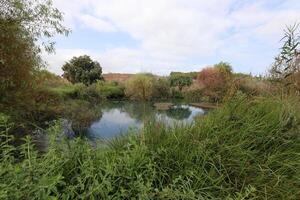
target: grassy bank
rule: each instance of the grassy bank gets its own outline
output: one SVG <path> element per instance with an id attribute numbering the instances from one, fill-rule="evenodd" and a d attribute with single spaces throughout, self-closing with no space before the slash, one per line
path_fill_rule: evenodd
<path id="1" fill-rule="evenodd" d="M 150 124 L 138 135 L 130 135 L 116 140 L 107 145 L 99 144 L 99 148 L 94 149 L 86 141 L 79 139 L 57 143 L 56 136 L 60 131 L 59 123 L 53 126 L 47 131 L 52 135 L 52 141 L 47 153 L 40 156 L 29 142 L 17 148 L 8 144 L 9 137 L 5 134 L 10 125 L 5 116 L 1 117 L 0 199 L 7 199 L 108 199 L 297 199 L 300 194 L 300 138 L 299 134 L 300 122 L 299 104 L 293 100 L 283 100 L 276 98 L 261 98 L 249 99 L 242 96 L 230 101 L 221 108 L 214 111 L 205 117 L 196 121 L 194 125 L 170 129 L 155 123 Z"/>

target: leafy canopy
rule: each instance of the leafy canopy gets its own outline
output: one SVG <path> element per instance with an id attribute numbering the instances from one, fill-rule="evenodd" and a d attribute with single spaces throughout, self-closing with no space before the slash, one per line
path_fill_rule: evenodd
<path id="1" fill-rule="evenodd" d="M 31 86 L 36 70 L 40 68 L 43 64 L 40 57 L 40 54 L 43 49 L 49 53 L 54 51 L 54 42 L 50 39 L 57 34 L 68 35 L 69 30 L 62 25 L 63 17 L 62 13 L 54 7 L 51 0 L 0 0 L 0 91 L 4 98 L 7 93 L 14 94 L 10 91 L 23 90 Z"/>
<path id="2" fill-rule="evenodd" d="M 72 83 L 82 83 L 86 85 L 89 85 L 94 83 L 98 80 L 102 80 L 103 79 L 102 74 L 102 69 L 100 65 L 97 61 L 93 61 L 89 56 L 85 55 L 77 57 L 73 57 L 70 61 L 65 63 L 62 68 L 64 72 L 63 77 L 64 77 Z"/>
<path id="3" fill-rule="evenodd" d="M 126 95 L 133 99 L 140 100 L 145 100 L 143 101 L 150 100 L 153 96 L 155 91 L 154 90 L 155 77 L 154 79 L 153 75 L 145 74 L 144 74 L 137 74 L 130 78 L 126 83 L 125 87 L 125 91 Z"/>
<path id="4" fill-rule="evenodd" d="M 220 63 L 214 65 L 214 67 L 219 69 L 220 70 L 229 74 L 231 74 L 233 72 L 232 65 L 231 67 L 230 63 L 221 61 L 222 62 L 218 62 Z"/>
<path id="5" fill-rule="evenodd" d="M 192 83 L 193 82 L 191 77 L 183 74 L 174 74 L 176 75 L 171 75 L 169 79 L 170 81 L 170 85 L 173 87 L 178 87 L 180 91 L 186 86 L 190 86 Z"/>

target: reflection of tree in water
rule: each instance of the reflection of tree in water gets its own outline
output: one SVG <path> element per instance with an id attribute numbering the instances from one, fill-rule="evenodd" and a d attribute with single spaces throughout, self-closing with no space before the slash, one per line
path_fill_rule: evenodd
<path id="1" fill-rule="evenodd" d="M 116 109 L 121 110 L 127 102 L 121 101 L 110 101 L 106 102 L 102 104 L 101 105 L 102 110 L 104 111 L 108 111 L 112 109 Z"/>
<path id="2" fill-rule="evenodd" d="M 83 133 L 86 129 L 90 127 L 92 123 L 100 119 L 101 119 L 102 115 L 101 109 L 99 106 L 93 105 L 86 101 L 79 100 L 75 101 L 65 102 L 64 115 L 63 113 L 64 117 L 72 122 L 72 127 L 77 134 L 79 134 Z"/>
<path id="3" fill-rule="evenodd" d="M 191 111 L 189 108 L 179 107 L 174 107 L 170 108 L 170 109 L 166 111 L 167 116 L 174 119 L 179 120 L 183 120 L 189 118 L 192 112 Z"/>
<path id="4" fill-rule="evenodd" d="M 130 117 L 135 119 L 140 122 L 144 122 L 149 120 L 154 119 L 155 113 L 154 109 L 153 108 L 150 103 L 144 102 L 133 102 L 129 103 L 125 103 L 121 109 L 121 111 L 126 112 Z"/>

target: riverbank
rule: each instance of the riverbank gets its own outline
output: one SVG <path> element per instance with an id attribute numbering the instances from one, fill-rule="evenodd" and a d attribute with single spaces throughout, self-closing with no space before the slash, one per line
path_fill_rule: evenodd
<path id="1" fill-rule="evenodd" d="M 220 107 L 220 106 L 219 104 L 207 103 L 204 102 L 200 103 L 189 103 L 190 106 L 192 106 L 205 109 L 215 109 Z"/>

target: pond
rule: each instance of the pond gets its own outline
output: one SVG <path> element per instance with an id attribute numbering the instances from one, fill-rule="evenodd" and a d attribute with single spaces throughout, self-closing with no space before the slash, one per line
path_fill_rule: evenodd
<path id="1" fill-rule="evenodd" d="M 125 133 L 130 130 L 136 132 L 144 126 L 144 122 L 155 119 L 156 120 L 162 122 L 167 125 L 170 126 L 182 124 L 192 123 L 194 118 L 200 115 L 204 115 L 206 111 L 200 108 L 193 107 L 186 104 L 176 104 L 167 110 L 160 111 L 155 109 L 152 103 L 132 102 L 111 102 L 105 104 L 101 106 L 101 113 L 98 119 L 92 123 L 90 127 L 87 130 L 87 137 L 91 139 L 95 139 L 99 138 L 104 139 L 110 139 L 114 137 Z"/>

